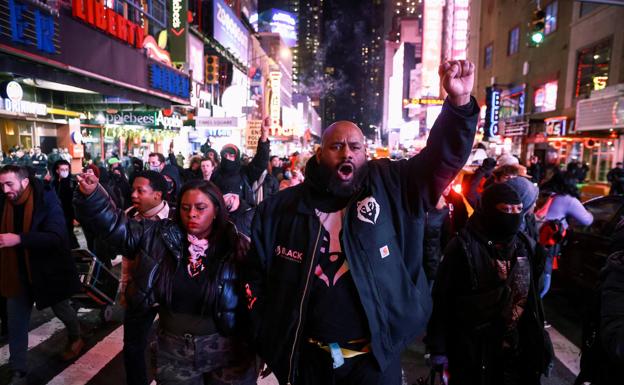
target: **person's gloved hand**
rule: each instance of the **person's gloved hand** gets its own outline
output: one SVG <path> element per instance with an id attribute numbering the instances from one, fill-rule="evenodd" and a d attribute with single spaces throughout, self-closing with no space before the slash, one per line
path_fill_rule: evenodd
<path id="1" fill-rule="evenodd" d="M 549 290 L 551 283 L 551 274 L 546 273 L 546 274 L 543 275 L 543 287 L 540 293 L 540 298 L 542 298 L 546 295 Z"/>
<path id="2" fill-rule="evenodd" d="M 435 370 L 441 372 L 448 370 L 448 360 L 447 356 L 443 355 L 431 355 L 430 362 L 431 360 L 431 367 Z"/>

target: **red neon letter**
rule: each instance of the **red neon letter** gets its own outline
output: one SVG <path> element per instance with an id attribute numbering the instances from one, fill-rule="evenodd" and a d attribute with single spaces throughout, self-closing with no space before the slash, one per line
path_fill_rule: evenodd
<path id="1" fill-rule="evenodd" d="M 87 22 L 93 25 L 95 24 L 94 15 L 94 0 L 87 0 L 86 5 Z"/>
<path id="2" fill-rule="evenodd" d="M 117 36 L 116 23 L 116 13 L 111 9 L 106 9 L 107 31 L 110 35 L 115 36 Z"/>
<path id="3" fill-rule="evenodd" d="M 103 31 L 107 31 L 106 10 L 104 6 L 103 0 L 95 0 L 94 9 L 95 7 L 95 26 Z"/>
<path id="4" fill-rule="evenodd" d="M 138 25 L 135 26 L 136 34 L 136 39 L 135 46 L 138 48 L 142 48 L 143 46 L 144 34 L 144 30 Z"/>
<path id="5" fill-rule="evenodd" d="M 117 31 L 117 37 L 122 40 L 122 41 L 127 42 L 128 37 L 127 19 L 125 19 L 122 15 L 118 14 L 116 15 L 117 19 L 117 27 L 116 25 Z"/>
<path id="6" fill-rule="evenodd" d="M 73 0 L 72 5 L 72 15 L 77 18 L 79 18 L 83 20 L 86 20 L 86 16 L 83 7 L 83 0 Z"/>

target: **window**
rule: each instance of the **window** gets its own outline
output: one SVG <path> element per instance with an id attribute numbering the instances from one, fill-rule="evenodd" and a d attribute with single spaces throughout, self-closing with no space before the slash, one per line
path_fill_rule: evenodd
<path id="1" fill-rule="evenodd" d="M 578 52 L 576 80 L 575 95 L 576 98 L 586 98 L 590 96 L 591 91 L 605 88 L 608 84 L 609 70 L 609 65 L 611 50 L 611 38 L 588 48 L 583 49 Z"/>
<path id="2" fill-rule="evenodd" d="M 556 109 L 557 96 L 558 86 L 558 81 L 551 81 L 540 86 L 535 89 L 534 98 L 534 113 L 552 111 Z"/>
<path id="3" fill-rule="evenodd" d="M 515 27 L 509 31 L 508 40 L 508 55 L 512 55 L 518 52 L 519 46 L 519 41 L 520 29 L 519 27 Z"/>
<path id="4" fill-rule="evenodd" d="M 488 68 L 492 66 L 493 54 L 493 44 L 490 43 L 489 45 L 485 47 L 484 56 L 484 68 Z"/>
<path id="5" fill-rule="evenodd" d="M 580 7 L 580 12 L 579 17 L 581 18 L 587 15 L 602 6 L 601 5 L 601 4 L 581 2 Z"/>
<path id="6" fill-rule="evenodd" d="M 546 5 L 545 10 L 545 26 L 544 30 L 545 36 L 557 30 L 557 23 L 558 1 L 556 0 Z"/>

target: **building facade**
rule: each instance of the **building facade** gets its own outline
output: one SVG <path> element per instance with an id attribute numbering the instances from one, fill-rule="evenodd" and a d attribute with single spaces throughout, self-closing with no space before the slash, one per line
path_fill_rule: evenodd
<path id="1" fill-rule="evenodd" d="M 537 155 L 543 162 L 564 165 L 574 161 L 587 164 L 589 168 L 589 179 L 593 181 L 605 181 L 607 172 L 617 160 L 623 159 L 618 121 L 595 126 L 578 120 L 577 111 L 587 98 L 601 98 L 611 90 L 611 101 L 617 100 L 618 91 L 613 87 L 622 82 L 622 31 L 616 26 L 624 14 L 623 7 L 557 0 L 538 2 L 544 14 L 543 41 L 536 45 L 531 39 L 536 20 L 537 2 L 527 7 L 524 1 L 479 0 L 471 2 L 468 56 L 477 66 L 476 94 L 482 109 L 481 127 L 484 141 L 489 143 L 493 154 L 510 153 L 525 161 L 532 155 Z"/>

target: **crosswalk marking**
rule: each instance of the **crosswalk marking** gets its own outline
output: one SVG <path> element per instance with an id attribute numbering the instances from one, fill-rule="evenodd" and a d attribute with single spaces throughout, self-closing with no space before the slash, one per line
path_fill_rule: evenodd
<path id="1" fill-rule="evenodd" d="M 107 383 L 103 376 L 108 377 L 110 373 L 103 369 L 117 358 L 123 348 L 123 326 L 119 326 L 107 335 L 98 343 L 86 352 L 75 362 L 60 372 L 56 372 L 56 376 L 48 383 L 54 385 L 84 385 L 97 378 L 97 384 Z M 579 348 L 567 339 L 553 327 L 547 329 L 552 340 L 556 357 L 575 377 L 579 372 Z M 53 319 L 29 332 L 29 350 L 44 342 L 64 328 L 62 322 L 56 318 Z M 9 354 L 7 345 L 0 348 L 0 366 L 7 363 Z M 278 385 L 275 375 L 271 375 L 267 378 L 258 380 L 258 385 Z M 78 314 L 81 318 L 93 311 L 92 309 L 80 309 Z M 115 367 L 124 364 L 115 362 Z M 156 385 L 155 380 L 149 385 Z"/>
<path id="2" fill-rule="evenodd" d="M 123 326 L 120 326 L 84 354 L 75 362 L 51 380 L 48 385 L 81 385 L 85 384 L 90 380 L 116 356 L 121 352 L 123 345 Z"/>
<path id="3" fill-rule="evenodd" d="M 64 324 L 56 317 L 49 321 L 30 331 L 28 335 L 28 350 L 31 350 L 49 338 L 56 333 L 64 329 Z M 0 348 L 0 366 L 1 366 L 9 362 L 9 348 L 8 343 Z M 78 313 L 80 318 L 93 311 L 93 309 Z"/>
<path id="4" fill-rule="evenodd" d="M 556 328 L 551 327 L 545 330 L 547 330 L 551 338 L 556 356 L 569 371 L 575 376 L 577 376 L 580 370 L 580 349 L 555 329 Z"/>

